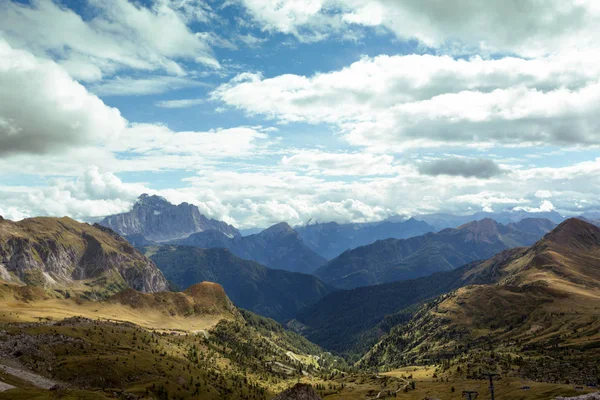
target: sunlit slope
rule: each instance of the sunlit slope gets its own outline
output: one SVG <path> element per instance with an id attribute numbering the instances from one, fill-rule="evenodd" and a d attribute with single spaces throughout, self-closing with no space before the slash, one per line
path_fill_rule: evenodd
<path id="1" fill-rule="evenodd" d="M 398 326 L 363 358 L 362 365 L 396 366 L 436 361 L 457 362 L 462 358 L 491 362 L 484 357 L 498 357 L 504 361 L 506 369 L 536 379 L 555 381 L 563 379 L 582 380 L 591 379 L 598 370 L 596 361 L 600 347 L 600 229 L 583 221 L 572 219 L 564 222 L 533 246 L 499 262 L 494 259 L 478 265 L 467 272 L 466 277 L 485 276 L 492 278 L 494 283 L 464 287 L 442 296 L 422 307 L 409 322 Z"/>

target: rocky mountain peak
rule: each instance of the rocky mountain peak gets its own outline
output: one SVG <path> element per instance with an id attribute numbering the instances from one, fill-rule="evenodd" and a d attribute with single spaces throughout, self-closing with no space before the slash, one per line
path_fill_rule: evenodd
<path id="1" fill-rule="evenodd" d="M 137 200 L 136 205 L 144 205 L 148 206 L 165 205 L 170 205 L 170 204 L 164 197 L 156 195 L 150 195 L 145 193 L 141 195 L 140 195 Z"/>
<path id="2" fill-rule="evenodd" d="M 142 194 L 129 212 L 108 216 L 100 222 L 101 225 L 109 227 L 122 236 L 142 235 L 147 240 L 159 242 L 169 241 L 187 237 L 195 233 L 213 229 L 221 232 L 229 237 L 239 236 L 238 230 L 224 222 L 208 218 L 201 214 L 197 206 L 187 203 L 176 205 L 169 203 L 165 198 L 154 195 Z"/>
<path id="3" fill-rule="evenodd" d="M 554 230 L 547 234 L 542 242 L 545 244 L 552 243 L 559 246 L 569 247 L 576 249 L 581 249 L 600 248 L 600 228 L 599 228 L 592 224 L 577 218 L 570 218 L 557 226 Z"/>

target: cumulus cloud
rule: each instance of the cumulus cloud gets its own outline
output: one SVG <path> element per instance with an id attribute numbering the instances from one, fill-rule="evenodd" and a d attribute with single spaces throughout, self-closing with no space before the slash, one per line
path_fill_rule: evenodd
<path id="1" fill-rule="evenodd" d="M 163 125 L 131 123 L 122 117 L 118 109 L 107 106 L 96 96 L 88 92 L 85 87 L 72 79 L 61 66 L 52 61 L 39 58 L 25 51 L 15 49 L 0 39 L 0 111 L 0 163 L 3 167 L 2 172 L 8 173 L 14 171 L 22 173 L 45 174 L 79 174 L 83 166 L 92 162 L 105 166 L 113 172 L 136 170 L 158 170 L 164 168 L 189 168 L 203 163 L 208 159 L 213 160 L 230 157 L 253 157 L 265 150 L 271 143 L 268 139 L 268 127 L 237 127 L 199 132 L 194 131 L 176 132 Z M 114 154 L 128 152 L 130 157 L 118 157 Z M 27 155 L 44 154 L 43 158 L 35 158 Z"/>
<path id="2" fill-rule="evenodd" d="M 72 76 L 77 79 L 93 81 L 125 68 L 151 71 L 160 70 L 176 75 L 186 75 L 178 60 L 192 61 L 215 69 L 220 67 L 205 39 L 189 30 L 188 23 L 201 18 L 208 18 L 207 8 L 186 6 L 185 2 L 175 2 L 164 0 L 153 2 L 148 8 L 126 0 L 86 0 L 82 4 L 91 18 L 85 19 L 71 10 L 50 0 L 35 0 L 28 4 L 8 1 L 0 3 L 0 25 L 7 40 L 14 45 L 30 49 L 37 55 L 52 55 L 62 62 Z"/>
<path id="3" fill-rule="evenodd" d="M 368 147 L 374 150 L 391 149 L 400 150 L 413 147 L 433 147 L 445 145 L 488 145 L 525 146 L 553 144 L 563 146 L 600 145 L 598 110 L 600 95 L 598 52 L 585 52 L 578 58 L 577 67 L 573 68 L 572 55 L 566 53 L 535 60 L 527 60 L 508 57 L 496 60 L 486 60 L 476 57 L 469 60 L 459 60 L 444 56 L 419 55 L 366 57 L 339 71 L 319 73 L 309 77 L 289 74 L 268 78 L 256 73 L 243 73 L 214 90 L 211 98 L 253 114 L 259 114 L 284 122 L 330 123 L 352 145 Z"/>
<path id="4" fill-rule="evenodd" d="M 600 208 L 600 159 L 559 168 L 514 168 L 491 180 L 475 178 L 465 179 L 460 176 L 439 176 L 423 175 L 415 168 L 407 164 L 397 176 L 368 176 L 358 179 L 312 174 L 302 166 L 285 165 L 239 168 L 234 165 L 203 165 L 194 176 L 183 179 L 181 187 L 153 191 L 141 184 L 124 183 L 114 175 L 102 169 L 90 168 L 83 171 L 80 176 L 49 181 L 47 186 L 31 187 L 0 186 L 0 207 L 6 216 L 67 215 L 82 219 L 96 218 L 108 214 L 126 211 L 140 192 L 149 192 L 161 195 L 176 204 L 186 201 L 198 205 L 205 215 L 221 219 L 240 227 L 265 226 L 284 220 L 292 224 L 301 224 L 309 220 L 347 222 L 360 222 L 381 220 L 394 214 L 410 215 L 440 211 L 455 213 L 520 209 L 535 212 L 557 210 L 564 214 L 573 215 Z M 552 191 L 552 201 L 539 197 L 541 191 Z"/>
<path id="5" fill-rule="evenodd" d="M 468 178 L 475 177 L 475 178 L 488 179 L 503 174 L 502 170 L 493 160 L 487 159 L 474 159 L 454 157 L 425 162 L 418 165 L 419 172 L 422 174 L 435 176 L 440 175 L 460 176 Z"/>
<path id="6" fill-rule="evenodd" d="M 119 110 L 107 106 L 97 97 L 88 93 L 84 87 L 70 77 L 61 67 L 50 61 L 39 59 L 25 51 L 15 49 L 0 39 L 0 124 L 0 156 L 18 153 L 45 153 L 84 144 L 98 143 L 116 136 L 126 127 L 127 122 L 120 114 Z"/>
<path id="7" fill-rule="evenodd" d="M 82 220 L 96 219 L 106 215 L 123 212 L 128 210 L 137 196 L 144 192 L 152 192 L 140 184 L 126 184 L 112 174 L 100 171 L 98 167 L 92 166 L 87 168 L 83 175 L 74 180 L 57 179 L 49 182 L 48 186 L 42 187 L 12 187 L 0 186 L 0 203 L 2 207 L 0 214 L 9 219 L 18 220 L 29 217 L 40 216 L 68 216 Z"/>
<path id="8" fill-rule="evenodd" d="M 403 40 L 417 40 L 427 46 L 438 48 L 468 47 L 491 51 L 500 51 L 532 56 L 550 53 L 559 49 L 597 47 L 593 40 L 598 33 L 598 23 L 600 19 L 600 10 L 594 0 L 588 0 L 566 3 L 560 0 L 552 0 L 541 3 L 536 0 L 510 1 L 449 0 L 442 3 L 435 0 L 372 0 L 368 2 L 355 0 L 239 0 L 258 24 L 265 30 L 294 35 L 301 41 L 320 40 L 333 36 L 347 35 L 349 30 L 364 27 L 377 27 L 385 29 Z"/>

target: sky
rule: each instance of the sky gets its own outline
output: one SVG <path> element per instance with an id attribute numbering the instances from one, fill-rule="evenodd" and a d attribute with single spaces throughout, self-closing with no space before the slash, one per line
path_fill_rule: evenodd
<path id="1" fill-rule="evenodd" d="M 203 213 L 241 228 L 262 227 L 282 221 L 297 224 L 313 221 L 362 222 L 434 212 L 467 213 L 508 210 L 557 211 L 566 216 L 600 210 L 600 4 L 593 0 L 369 0 L 0 0 L 0 215 L 13 220 L 42 215 L 67 216 L 86 221 L 129 210 L 140 193 L 158 194 L 176 204 L 186 201 L 197 205 Z"/>

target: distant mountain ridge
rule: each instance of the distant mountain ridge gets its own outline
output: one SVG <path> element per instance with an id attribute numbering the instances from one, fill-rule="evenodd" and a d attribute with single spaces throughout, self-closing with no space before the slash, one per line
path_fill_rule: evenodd
<path id="1" fill-rule="evenodd" d="M 209 230 L 191 235 L 187 238 L 171 242 L 175 244 L 205 248 L 224 248 L 228 249 L 237 256 L 244 259 L 252 260 L 271 268 L 280 269 L 294 272 L 311 273 L 325 263 L 325 259 L 307 247 L 297 233 L 286 223 L 279 223 L 268 228 L 257 234 L 246 236 L 229 237 L 219 231 Z"/>
<path id="2" fill-rule="evenodd" d="M 101 221 L 100 225 L 106 226 L 123 236 L 134 236 L 138 241 L 144 238 L 150 241 L 163 242 L 187 237 L 191 234 L 208 230 L 216 230 L 230 237 L 238 236 L 239 232 L 236 228 L 221 221 L 210 219 L 201 214 L 197 206 L 185 202 L 178 205 L 173 205 L 163 198 L 155 195 L 142 194 L 135 203 L 131 211 L 120 214 L 108 216 Z"/>
<path id="3" fill-rule="evenodd" d="M 503 251 L 488 260 L 473 262 L 450 271 L 439 272 L 420 278 L 332 292 L 315 304 L 299 312 L 289 326 L 306 336 L 310 340 L 328 349 L 344 353 L 362 353 L 394 327 L 409 323 L 424 301 L 436 305 L 433 299 L 466 287 L 481 288 L 481 295 L 473 298 L 465 312 L 473 313 L 476 309 L 479 317 L 498 326 L 493 313 L 486 317 L 486 311 L 504 291 L 495 293 L 493 288 L 497 285 L 522 288 L 508 296 L 525 299 L 523 293 L 534 293 L 544 287 L 561 292 L 583 293 L 587 296 L 600 297 L 600 273 L 600 229 L 584 221 L 570 219 L 555 228 L 530 247 L 520 247 Z M 399 359 L 404 356 L 392 351 L 393 346 L 403 346 L 399 336 L 395 336 L 370 352 L 378 361 L 370 360 L 368 365 L 381 365 L 389 360 L 389 354 L 395 354 Z M 531 312 L 531 305 L 538 304 L 538 300 L 531 298 L 531 304 L 505 305 L 498 308 L 498 313 L 512 314 L 519 311 L 515 307 Z M 411 325 L 404 332 L 423 330 L 430 333 L 430 327 Z M 453 312 L 437 315 L 442 318 L 450 316 Z M 453 311 L 456 303 L 448 303 Z M 464 321 L 469 321 L 472 317 L 463 316 Z"/>
<path id="4" fill-rule="evenodd" d="M 490 218 L 502 224 L 516 223 L 525 219 L 547 219 L 557 224 L 562 222 L 566 219 L 562 215 L 555 211 L 539 212 L 530 212 L 523 210 L 511 210 L 513 211 L 491 212 L 477 212 L 473 214 L 465 215 L 456 215 L 444 213 L 438 213 L 415 215 L 413 218 L 420 221 L 424 221 L 434 227 L 436 231 L 448 228 L 454 228 L 472 221 Z"/>
<path id="5" fill-rule="evenodd" d="M 302 226 L 298 226 L 294 228 L 298 233 L 308 247 L 327 259 L 331 259 L 339 255 L 346 250 L 369 244 L 381 239 L 395 238 L 399 239 L 422 235 L 428 232 L 433 232 L 435 228 L 424 222 L 412 218 L 399 221 L 393 220 L 389 220 L 371 223 L 361 223 L 339 224 L 334 222 L 324 223 L 315 223 Z"/>
<path id="6" fill-rule="evenodd" d="M 455 229 L 449 228 L 436 233 L 431 233 L 406 239 L 393 239 L 381 240 L 369 245 L 347 251 L 318 269 L 314 274 L 322 280 L 338 288 L 349 289 L 356 287 L 416 278 L 440 271 L 449 270 L 476 260 L 487 259 L 508 248 L 532 245 L 555 226 L 553 222 L 543 219 L 528 219 L 506 225 L 500 224 L 490 218 L 470 222 Z"/>
<path id="7" fill-rule="evenodd" d="M 205 281 L 215 282 L 222 285 L 231 300 L 238 306 L 279 321 L 284 321 L 292 317 L 301 309 L 315 303 L 332 290 L 314 276 L 282 270 L 268 268 L 253 261 L 241 259 L 228 250 L 221 248 L 202 249 L 197 247 L 164 245 L 163 246 L 146 248 L 146 253 L 156 264 L 170 281 L 184 289 L 194 284 Z"/>
<path id="8" fill-rule="evenodd" d="M 169 285 L 159 269 L 124 239 L 108 228 L 98 225 L 92 226 L 66 218 L 37 217 L 16 222 L 0 220 L 0 279 L 17 284 L 25 284 L 78 293 L 91 298 L 102 298 L 127 288 L 131 288 L 144 292 L 155 292 L 169 290 Z"/>

